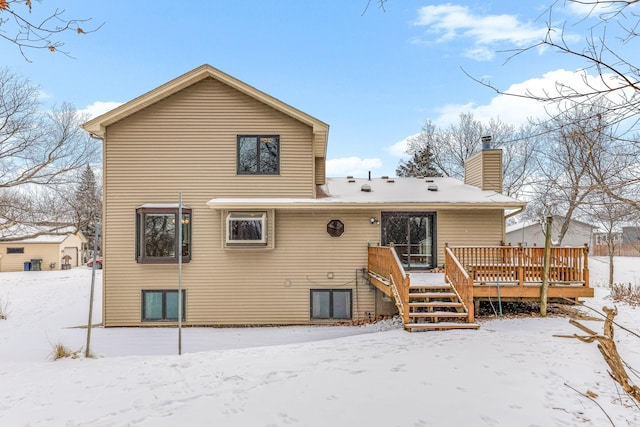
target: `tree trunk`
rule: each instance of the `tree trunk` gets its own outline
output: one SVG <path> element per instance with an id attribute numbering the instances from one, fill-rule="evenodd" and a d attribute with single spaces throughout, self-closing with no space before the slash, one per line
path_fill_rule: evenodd
<path id="1" fill-rule="evenodd" d="M 545 242 L 543 266 L 541 291 L 540 310 L 540 315 L 545 318 L 547 314 L 547 300 L 549 276 L 551 253 L 551 243 L 552 221 L 552 216 L 547 216 L 546 219 Z"/>

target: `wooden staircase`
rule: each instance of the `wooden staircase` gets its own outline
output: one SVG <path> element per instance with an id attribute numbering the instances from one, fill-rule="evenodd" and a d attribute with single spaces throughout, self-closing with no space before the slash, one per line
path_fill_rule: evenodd
<path id="1" fill-rule="evenodd" d="M 468 323 L 468 312 L 454 288 L 448 283 L 440 284 L 415 284 L 409 286 L 407 309 L 408 313 L 408 321 L 404 323 L 404 328 L 409 331 L 428 330 L 463 329 L 478 329 L 479 325 L 475 323 Z"/>
<path id="2" fill-rule="evenodd" d="M 472 297 L 466 303 L 454 286 L 446 282 L 444 273 L 418 272 L 406 273 L 393 247 L 368 246 L 368 276 L 370 284 L 376 287 L 387 296 L 393 299 L 403 320 L 404 329 L 408 331 L 431 330 L 464 329 L 478 329 L 479 325 L 474 322 L 473 301 Z"/>

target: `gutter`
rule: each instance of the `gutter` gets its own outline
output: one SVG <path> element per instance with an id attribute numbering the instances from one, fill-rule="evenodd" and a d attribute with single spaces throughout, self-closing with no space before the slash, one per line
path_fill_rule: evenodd
<path id="1" fill-rule="evenodd" d="M 505 220 L 510 218 L 521 213 L 525 210 L 526 206 L 521 206 L 520 208 L 515 211 L 508 214 L 504 217 Z"/>

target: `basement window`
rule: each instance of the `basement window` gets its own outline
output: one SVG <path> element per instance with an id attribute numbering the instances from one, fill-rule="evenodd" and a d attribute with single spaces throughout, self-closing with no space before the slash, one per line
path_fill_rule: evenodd
<path id="1" fill-rule="evenodd" d="M 178 290 L 142 290 L 142 321 L 178 321 L 178 309 L 179 305 L 178 300 Z M 186 321 L 186 293 L 184 289 L 182 292 L 182 320 Z"/>
<path id="2" fill-rule="evenodd" d="M 182 207 L 182 219 L 178 219 L 178 205 L 144 205 L 136 209 L 136 259 L 138 263 L 177 263 L 179 251 L 181 251 L 183 262 L 191 262 L 191 237 L 192 222 L 191 209 Z M 177 224 L 182 226 L 182 241 L 178 243 L 178 228 Z"/>
<path id="3" fill-rule="evenodd" d="M 352 318 L 352 290 L 324 289 L 312 289 L 310 292 L 310 315 L 312 320 L 346 320 Z"/>
<path id="4" fill-rule="evenodd" d="M 226 243 L 231 245 L 235 244 L 242 245 L 266 245 L 267 241 L 267 212 L 231 212 L 227 214 L 226 223 Z"/>

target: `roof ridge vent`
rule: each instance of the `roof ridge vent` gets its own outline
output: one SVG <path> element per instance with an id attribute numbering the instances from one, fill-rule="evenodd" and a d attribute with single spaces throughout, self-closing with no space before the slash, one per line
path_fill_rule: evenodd
<path id="1" fill-rule="evenodd" d="M 438 187 L 439 186 L 431 184 L 433 185 L 428 185 L 427 189 L 429 190 L 427 191 L 438 191 Z"/>
<path id="2" fill-rule="evenodd" d="M 354 176 L 349 175 L 348 177 L 347 175 L 347 179 L 354 179 Z"/>
<path id="3" fill-rule="evenodd" d="M 356 181 L 355 179 L 351 178 L 349 178 L 348 181 L 350 183 L 355 183 Z"/>
<path id="4" fill-rule="evenodd" d="M 435 181 L 432 179 L 427 178 L 425 181 L 428 183 L 431 183 Z"/>
<path id="5" fill-rule="evenodd" d="M 366 192 L 371 192 L 371 186 L 368 184 L 363 184 L 361 187 L 361 191 Z"/>
<path id="6" fill-rule="evenodd" d="M 385 180 L 383 179 L 389 179 L 389 176 L 384 175 L 386 176 L 381 176 L 381 179 Z"/>
<path id="7" fill-rule="evenodd" d="M 387 179 L 387 183 L 393 183 L 396 181 L 393 179 Z"/>

